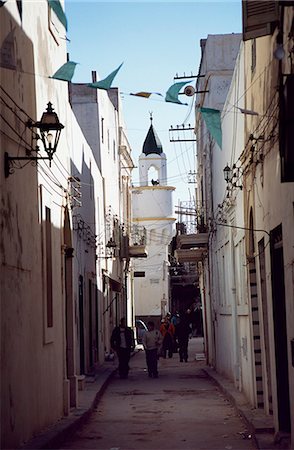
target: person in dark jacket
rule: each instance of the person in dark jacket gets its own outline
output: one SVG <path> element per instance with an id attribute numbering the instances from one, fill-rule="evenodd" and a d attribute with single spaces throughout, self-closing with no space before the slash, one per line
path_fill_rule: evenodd
<path id="1" fill-rule="evenodd" d="M 162 347 L 162 351 L 161 353 L 163 358 L 166 358 L 166 354 L 168 353 L 168 357 L 172 359 L 173 353 L 173 346 L 175 329 L 174 325 L 170 322 L 168 317 L 166 315 L 165 319 L 162 319 L 162 323 L 160 327 L 160 331 L 163 337 Z"/>
<path id="2" fill-rule="evenodd" d="M 179 322 L 176 326 L 175 332 L 175 336 L 178 342 L 179 346 L 179 352 L 180 362 L 184 362 L 183 361 L 187 362 L 188 360 L 188 348 L 189 336 L 191 332 L 189 317 L 187 313 L 182 315 L 181 314 Z"/>
<path id="3" fill-rule="evenodd" d="M 120 378 L 127 378 L 129 370 L 129 362 L 131 354 L 135 347 L 135 343 L 133 330 L 129 327 L 126 326 L 126 322 L 125 318 L 122 318 L 119 326 L 115 327 L 112 333 L 111 338 L 111 348 L 117 353 L 119 361 L 119 372 Z"/>

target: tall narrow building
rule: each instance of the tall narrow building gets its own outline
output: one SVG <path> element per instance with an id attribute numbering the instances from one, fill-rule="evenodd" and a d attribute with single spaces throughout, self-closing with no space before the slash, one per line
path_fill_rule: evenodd
<path id="1" fill-rule="evenodd" d="M 168 247 L 173 235 L 173 224 L 176 220 L 173 216 L 173 209 L 172 194 L 176 187 L 167 186 L 167 160 L 160 141 L 153 126 L 151 117 L 151 124 L 144 142 L 142 152 L 139 158 L 139 187 L 133 187 L 133 220 L 137 227 L 146 227 L 148 257 L 136 259 L 134 263 L 134 286 L 135 312 L 136 318 L 146 321 L 151 318 L 157 322 L 168 312 L 170 305 L 168 259 Z"/>

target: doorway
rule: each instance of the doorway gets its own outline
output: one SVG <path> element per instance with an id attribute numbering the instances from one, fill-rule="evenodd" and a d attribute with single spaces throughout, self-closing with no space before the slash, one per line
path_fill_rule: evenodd
<path id="1" fill-rule="evenodd" d="M 290 412 L 289 389 L 288 360 L 287 346 L 288 340 L 287 336 L 285 291 L 284 274 L 283 244 L 282 225 L 280 225 L 271 231 L 271 261 L 272 283 L 273 320 L 274 324 L 275 355 L 276 361 L 277 398 L 278 404 L 278 409 L 279 431 L 290 432 Z"/>
<path id="2" fill-rule="evenodd" d="M 80 274 L 79 279 L 79 339 L 80 361 L 80 374 L 84 374 L 85 372 L 85 351 L 84 344 L 85 346 L 84 325 L 84 307 L 83 282 L 83 278 Z"/>
<path id="3" fill-rule="evenodd" d="M 65 249 L 64 256 L 64 275 L 65 297 L 65 309 L 66 313 L 65 316 L 66 338 L 66 377 L 69 381 L 69 397 L 70 407 L 75 407 L 77 402 L 77 384 L 76 375 L 75 352 L 75 340 L 74 317 L 73 283 L 73 253 L 70 222 L 68 209 L 66 207 L 65 211 L 63 232 Z"/>

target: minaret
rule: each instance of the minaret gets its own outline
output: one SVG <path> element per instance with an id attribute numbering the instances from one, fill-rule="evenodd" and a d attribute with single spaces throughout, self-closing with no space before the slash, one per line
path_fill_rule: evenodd
<path id="1" fill-rule="evenodd" d="M 139 187 L 132 187 L 133 222 L 140 227 L 145 227 L 147 232 L 147 248 L 148 254 L 147 258 L 139 258 L 134 260 L 134 282 L 135 316 L 144 320 L 153 319 L 159 322 L 161 317 L 169 310 L 169 284 L 168 261 L 168 248 L 173 236 L 173 225 L 174 221 L 172 195 L 175 187 L 167 186 L 167 160 L 158 136 L 153 126 L 153 116 L 150 117 L 151 124 L 144 142 L 142 152 L 139 158 Z"/>
<path id="2" fill-rule="evenodd" d="M 149 183 L 154 184 L 167 185 L 167 173 L 166 156 L 163 152 L 161 143 L 155 130 L 152 124 L 153 119 L 151 113 L 150 118 L 151 124 L 144 142 L 142 154 L 139 158 L 139 164 L 140 170 L 139 174 L 140 180 L 140 186 L 148 186 L 148 171 L 152 168 L 156 170 L 158 174 L 157 180 L 151 179 Z"/>

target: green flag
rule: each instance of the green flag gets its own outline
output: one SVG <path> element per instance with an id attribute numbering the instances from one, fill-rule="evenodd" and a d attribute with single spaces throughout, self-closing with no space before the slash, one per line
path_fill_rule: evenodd
<path id="1" fill-rule="evenodd" d="M 216 142 L 217 142 L 218 146 L 222 149 L 222 140 L 221 119 L 221 111 L 216 109 L 201 107 L 200 110 L 202 114 L 204 120 L 206 124 L 207 128 Z"/>
<path id="2" fill-rule="evenodd" d="M 192 82 L 191 81 L 187 81 L 185 82 L 179 82 L 174 84 L 170 87 L 166 93 L 165 101 L 179 104 L 183 105 L 187 105 L 187 103 L 184 103 L 180 102 L 178 98 L 179 92 L 182 88 L 182 87 L 188 83 Z"/>
<path id="3" fill-rule="evenodd" d="M 71 81 L 74 74 L 75 68 L 77 64 L 77 63 L 70 61 L 68 61 L 68 62 L 62 65 L 55 73 L 51 78 L 52 78 L 65 81 Z"/>
<path id="4" fill-rule="evenodd" d="M 65 28 L 67 32 L 67 20 L 64 12 L 60 2 L 59 0 L 48 0 L 48 4 L 49 6 L 54 12 L 58 18 L 59 20 Z"/>
<path id="5" fill-rule="evenodd" d="M 113 81 L 113 80 L 123 64 L 123 62 L 117 69 L 110 74 L 104 79 L 97 82 L 91 83 L 90 83 L 86 86 L 93 88 L 104 89 L 106 90 L 110 88 Z"/>
<path id="6" fill-rule="evenodd" d="M 148 98 L 153 94 L 157 95 L 162 96 L 162 94 L 157 92 L 153 92 L 139 91 L 141 92 L 134 93 L 130 93 L 130 95 L 135 96 L 146 98 Z"/>

